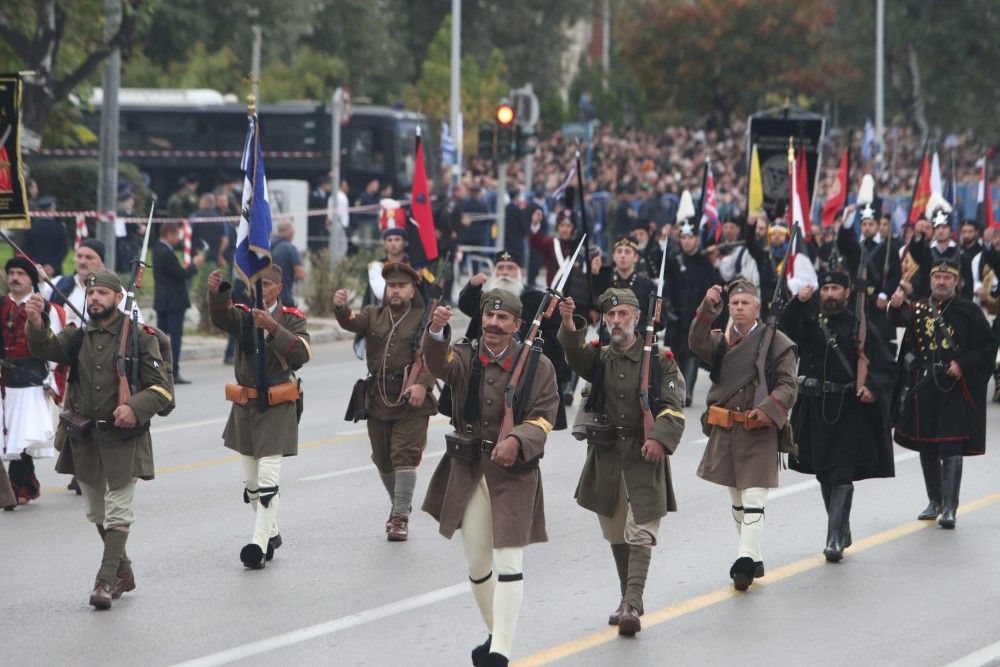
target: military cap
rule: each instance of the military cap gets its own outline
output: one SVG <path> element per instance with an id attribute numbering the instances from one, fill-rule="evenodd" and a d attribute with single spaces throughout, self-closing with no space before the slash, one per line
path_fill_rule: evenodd
<path id="1" fill-rule="evenodd" d="M 931 269 L 931 273 L 935 273 L 940 272 L 949 273 L 957 277 L 960 277 L 960 266 L 954 259 L 948 258 L 941 258 L 932 265 Z"/>
<path id="2" fill-rule="evenodd" d="M 736 294 L 748 294 L 759 299 L 759 290 L 752 282 L 745 280 L 737 280 L 729 284 L 727 289 L 728 297 L 731 297 Z"/>
<path id="3" fill-rule="evenodd" d="M 278 283 L 282 283 L 283 273 L 280 265 L 272 263 L 261 273 L 260 278 L 269 280 Z"/>
<path id="4" fill-rule="evenodd" d="M 515 251 L 504 249 L 496 253 L 494 257 L 494 265 L 495 265 L 501 262 L 510 262 L 515 264 L 518 266 L 523 268 L 523 260 L 521 254 Z"/>
<path id="5" fill-rule="evenodd" d="M 418 284 L 420 280 L 419 274 L 413 268 L 407 264 L 402 262 L 387 262 L 382 269 L 381 276 L 388 282 L 399 282 L 408 280 L 413 282 L 414 286 Z"/>
<path id="6" fill-rule="evenodd" d="M 830 284 L 839 285 L 846 288 L 850 288 L 850 277 L 846 272 L 837 270 L 832 270 L 821 273 L 819 280 L 820 287 Z"/>
<path id="7" fill-rule="evenodd" d="M 86 278 L 86 284 L 87 288 L 98 286 L 107 288 L 117 292 L 123 290 L 123 285 L 118 274 L 105 268 L 101 268 L 93 271 Z"/>
<path id="8" fill-rule="evenodd" d="M 519 298 L 511 292 L 501 289 L 492 289 L 482 294 L 480 304 L 480 310 L 483 311 L 489 310 L 494 311 L 504 310 L 511 313 L 516 318 L 520 318 L 522 311 L 522 304 Z"/>
<path id="9" fill-rule="evenodd" d="M 640 305 L 633 291 L 628 289 L 609 288 L 599 296 L 598 303 L 602 313 L 607 313 L 613 308 L 620 305 L 631 305 L 639 309 Z"/>
<path id="10" fill-rule="evenodd" d="M 5 265 L 5 273 L 9 273 L 12 267 L 21 269 L 27 273 L 33 285 L 37 286 L 39 279 L 39 273 L 36 265 L 32 262 L 24 255 L 19 253 L 7 261 Z"/>
<path id="11" fill-rule="evenodd" d="M 620 247 L 627 247 L 637 252 L 638 250 L 638 244 L 635 239 L 631 236 L 621 236 L 615 241 L 613 249 L 616 249 Z"/>
<path id="12" fill-rule="evenodd" d="M 388 227 L 382 231 L 382 235 L 383 239 L 396 235 L 401 237 L 406 238 L 406 232 L 404 228 L 396 227 Z"/>

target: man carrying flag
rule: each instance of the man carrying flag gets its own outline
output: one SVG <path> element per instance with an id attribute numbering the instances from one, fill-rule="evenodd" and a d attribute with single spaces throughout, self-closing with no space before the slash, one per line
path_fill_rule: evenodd
<path id="1" fill-rule="evenodd" d="M 301 413 L 302 398 L 295 372 L 310 359 L 311 355 L 305 317 L 297 308 L 281 306 L 278 300 L 283 279 L 280 267 L 271 264 L 269 241 L 271 222 L 257 120 L 251 109 L 250 128 L 242 163 L 245 176 L 242 211 L 234 260 L 236 273 L 250 288 L 256 308 L 232 303 L 231 284 L 224 281 L 220 270 L 213 271 L 208 277 L 208 296 L 212 323 L 236 338 L 234 368 L 236 382 L 225 385 L 225 397 L 234 404 L 223 434 L 225 446 L 240 453 L 245 477 L 244 503 L 251 504 L 256 515 L 251 541 L 240 551 L 240 559 L 246 568 L 262 569 L 282 542 L 276 522 L 281 458 L 297 454 L 298 417 Z"/>

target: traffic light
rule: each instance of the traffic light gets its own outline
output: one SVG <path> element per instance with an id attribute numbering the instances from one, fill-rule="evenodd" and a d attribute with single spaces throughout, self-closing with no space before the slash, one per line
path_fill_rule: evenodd
<path id="1" fill-rule="evenodd" d="M 520 158 L 532 154 L 535 146 L 535 134 L 526 130 L 519 124 L 515 131 L 515 157 Z"/>
<path id="2" fill-rule="evenodd" d="M 496 159 L 500 161 L 507 161 L 512 157 L 514 149 L 515 129 L 515 112 L 513 107 L 504 100 L 498 106 L 495 113 L 496 127 Z"/>
<path id="3" fill-rule="evenodd" d="M 491 123 L 482 123 L 479 127 L 478 138 L 479 136 L 478 151 L 478 158 L 486 160 L 492 160 L 494 153 L 494 125 Z"/>

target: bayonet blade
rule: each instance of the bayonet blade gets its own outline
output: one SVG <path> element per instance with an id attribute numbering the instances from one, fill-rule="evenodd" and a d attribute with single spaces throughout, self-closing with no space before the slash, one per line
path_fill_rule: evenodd
<path id="1" fill-rule="evenodd" d="M 562 274 L 559 278 L 554 291 L 561 295 L 576 260 L 581 250 L 586 243 L 587 235 L 583 234 L 579 243 L 573 254 L 562 267 Z"/>
<path id="2" fill-rule="evenodd" d="M 665 267 L 667 256 L 667 248 L 665 247 L 662 251 L 661 265 L 659 275 L 659 283 L 657 293 L 657 298 L 663 299 L 662 298 L 665 282 Z"/>
<path id="3" fill-rule="evenodd" d="M 146 256 L 148 251 L 148 247 L 151 233 L 153 216 L 156 202 L 154 199 L 151 205 L 144 237 L 141 253 L 139 257 L 139 262 L 145 265 Z"/>

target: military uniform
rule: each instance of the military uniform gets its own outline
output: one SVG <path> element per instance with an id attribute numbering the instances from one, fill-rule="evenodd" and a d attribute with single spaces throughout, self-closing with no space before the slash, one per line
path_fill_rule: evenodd
<path id="1" fill-rule="evenodd" d="M 586 343 L 587 322 L 576 315 L 573 329 L 560 328 L 559 339 L 565 350 L 568 363 L 581 377 L 593 384 L 584 410 L 596 418 L 586 425 L 588 447 L 586 460 L 576 491 L 577 503 L 597 514 L 605 537 L 610 543 L 618 571 L 622 601 L 610 620 L 613 625 L 627 617 L 618 627 L 621 634 L 633 634 L 639 630 L 638 616 L 643 613 L 643 593 L 653 546 L 657 541 L 660 519 L 670 511 L 676 511 L 676 501 L 672 487 L 669 460 L 648 462 L 641 451 L 647 437 L 660 443 L 668 454 L 675 452 L 684 428 L 684 382 L 671 353 L 665 352 L 650 361 L 650 401 L 655 420 L 648 437 L 643 430 L 643 413 L 638 394 L 641 378 L 644 341 L 637 335 L 627 347 Z M 620 304 L 627 304 L 639 309 L 639 303 L 630 290 L 609 289 L 598 298 L 603 313 Z"/>
<path id="2" fill-rule="evenodd" d="M 862 403 L 856 393 L 857 351 L 857 319 L 849 309 L 833 316 L 820 313 L 820 295 L 816 292 L 807 304 L 794 297 L 784 308 L 781 329 L 797 344 L 800 355 L 798 396 L 791 417 L 798 455 L 789 460 L 790 468 L 806 474 L 814 474 L 820 483 L 823 498 L 828 514 L 828 531 L 824 554 L 829 561 L 837 562 L 851 542 L 849 521 L 855 480 L 895 476 L 889 424 L 889 412 L 895 377 L 895 362 L 875 327 L 867 327 L 864 349 L 869 365 L 866 386 L 877 401 L 873 403 Z M 850 287 L 849 275 L 839 270 L 825 273 L 820 280 L 821 285 L 831 284 Z M 852 296 L 868 300 L 862 293 Z"/>
<path id="3" fill-rule="evenodd" d="M 110 607 L 111 599 L 135 587 L 130 561 L 124 553 L 129 527 L 133 523 L 132 498 L 137 478 L 149 480 L 155 477 L 149 423 L 152 417 L 170 404 L 172 397 L 157 340 L 150 330 L 141 328 L 133 332 L 139 337 L 139 389 L 126 402 L 135 414 L 137 426 L 128 430 L 115 427 L 113 413 L 118 406 L 118 378 L 115 361 L 120 333 L 125 317 L 115 310 L 112 322 L 99 324 L 91 320 L 85 326 L 81 335 L 76 327 L 68 327 L 56 336 L 49 328 L 36 329 L 29 322 L 26 327 L 29 348 L 35 356 L 71 367 L 64 407 L 80 419 L 74 420 L 61 419 L 56 435 L 56 449 L 60 450 L 55 471 L 77 477 L 87 505 L 87 518 L 96 525 L 104 543 L 104 554 L 91 604 L 101 608 Z M 88 289 L 97 286 L 120 291 L 122 286 L 117 274 L 101 268 L 87 277 Z"/>
<path id="4" fill-rule="evenodd" d="M 523 590 L 522 562 L 524 545 L 547 541 L 541 476 L 538 463 L 544 452 L 545 441 L 555 419 L 558 403 L 555 374 L 551 362 L 540 353 L 533 358 L 534 371 L 526 370 L 516 392 L 514 437 L 521 443 L 516 465 L 506 468 L 493 462 L 488 453 L 496 443 L 504 411 L 504 392 L 523 345 L 512 338 L 505 350 L 493 352 L 480 341 L 461 340 L 449 347 L 450 326 L 437 335 L 431 330 L 424 338 L 422 350 L 429 370 L 452 387 L 454 433 L 449 439 L 449 453 L 440 462 L 430 482 L 423 508 L 439 522 L 440 533 L 449 538 L 460 528 L 473 592 L 491 637 L 473 656 L 479 665 L 507 665 Z M 521 302 L 511 293 L 494 289 L 483 295 L 483 307 L 504 310 L 521 317 Z"/>
<path id="5" fill-rule="evenodd" d="M 416 383 L 426 388 L 426 398 L 420 407 L 412 407 L 404 394 L 407 377 L 415 360 L 415 351 L 412 344 L 422 323 L 423 302 L 418 295 L 401 316 L 384 303 L 380 306 L 367 305 L 358 313 L 353 313 L 348 306 L 334 307 L 334 313 L 342 329 L 364 336 L 367 353 L 368 378 L 365 402 L 368 432 L 372 448 L 372 460 L 378 470 L 389 496 L 392 507 L 386 527 L 390 541 L 405 541 L 408 536 L 408 524 L 417 470 L 426 446 L 429 417 L 437 412 L 437 404 L 432 393 L 435 383 L 433 375 L 425 369 L 416 378 Z M 412 281 L 415 287 L 419 282 L 419 274 L 405 263 L 387 263 L 381 271 L 384 281 Z"/>
<path id="6" fill-rule="evenodd" d="M 797 360 L 794 343 L 779 331 L 775 331 L 768 356 L 769 393 L 758 407 L 753 404 L 757 378 L 755 363 L 766 327 L 759 319 L 742 337 L 734 326 L 729 334 L 710 328 L 721 311 L 721 306 L 703 300 L 689 331 L 689 348 L 712 368 L 710 375 L 712 385 L 707 396 L 708 412 L 703 417 L 703 426 L 709 439 L 697 474 L 705 480 L 728 487 L 740 537 L 739 553 L 730 574 L 739 589 L 743 590 L 763 573 L 761 542 L 767 489 L 778 487 L 779 430 L 787 425 L 789 409 L 794 405 L 798 384 L 796 373 Z M 746 426 L 746 414 L 756 407 L 765 413 L 775 425 L 770 427 Z M 756 286 L 740 280 L 730 286 L 730 296 L 736 293 L 758 294 Z M 728 418 L 728 424 L 713 425 L 712 413 Z"/>
<path id="7" fill-rule="evenodd" d="M 962 457 L 985 454 L 986 439 L 986 390 L 997 352 L 997 342 L 981 309 L 958 296 L 939 303 L 930 296 L 926 301 L 906 302 L 900 309 L 890 308 L 889 313 L 896 326 L 906 326 L 906 331 L 900 352 L 902 370 L 896 396 L 895 441 L 902 446 L 919 452 L 930 504 L 918 518 L 930 521 L 940 516 L 939 524 L 946 528 L 954 528 L 962 468 Z M 960 269 L 956 262 L 945 261 L 934 264 L 932 272 L 945 271 L 958 277 Z M 961 378 L 956 380 L 946 373 L 953 360 L 961 370 Z"/>
<path id="8" fill-rule="evenodd" d="M 224 446 L 240 453 L 245 477 L 244 502 L 252 505 L 255 512 L 255 524 L 252 541 L 241 550 L 241 560 L 247 568 L 259 569 L 273 557 L 273 551 L 282 544 L 276 521 L 281 457 L 297 455 L 298 444 L 298 419 L 302 400 L 295 372 L 312 357 L 305 317 L 297 308 L 282 306 L 278 300 L 268 310 L 278 326 L 275 332 L 265 334 L 265 366 L 270 396 L 267 409 L 261 411 L 257 395 L 258 361 L 256 333 L 250 308 L 242 304 L 234 304 L 231 299 L 231 285 L 223 281 L 218 292 L 208 294 L 211 322 L 235 338 L 234 368 L 236 383 L 226 385 L 226 398 L 234 403 L 223 432 Z M 272 265 L 265 277 L 281 281 L 280 269 Z"/>

